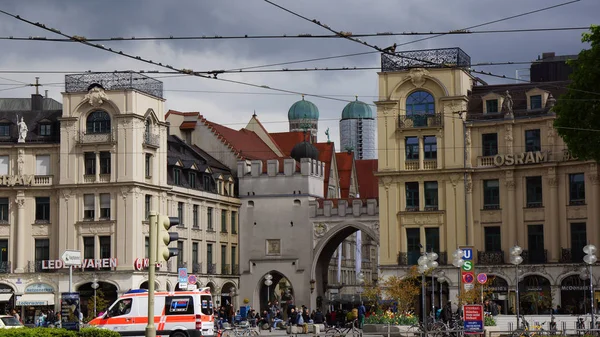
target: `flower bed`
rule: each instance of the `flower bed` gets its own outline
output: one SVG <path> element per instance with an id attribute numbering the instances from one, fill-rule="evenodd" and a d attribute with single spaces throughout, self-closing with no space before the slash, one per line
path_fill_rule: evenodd
<path id="1" fill-rule="evenodd" d="M 383 311 L 379 310 L 365 318 L 365 324 L 405 325 L 413 325 L 418 323 L 418 317 L 411 313 L 394 313 L 390 311 Z"/>

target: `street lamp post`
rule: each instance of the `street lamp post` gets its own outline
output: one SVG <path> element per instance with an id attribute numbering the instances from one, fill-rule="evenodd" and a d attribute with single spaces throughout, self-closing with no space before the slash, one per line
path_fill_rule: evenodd
<path id="1" fill-rule="evenodd" d="M 453 252 L 453 260 L 452 264 L 456 267 L 459 268 L 458 275 L 458 284 L 457 282 L 459 289 L 458 288 L 459 295 L 461 291 L 460 287 L 461 283 L 461 269 L 464 264 L 464 260 L 461 258 L 465 255 L 464 254 L 463 250 L 460 248 Z"/>
<path id="2" fill-rule="evenodd" d="M 444 271 L 439 271 L 437 274 L 437 280 L 440 288 L 439 291 L 439 308 L 441 309 L 443 306 L 443 298 L 442 300 L 443 295 L 442 291 L 443 285 L 444 282 L 445 284 L 445 277 L 444 279 L 445 274 Z"/>
<path id="3" fill-rule="evenodd" d="M 425 252 L 419 257 L 418 262 L 418 270 L 422 276 L 421 280 L 422 286 L 422 304 L 423 320 L 423 324 L 426 328 L 426 322 L 427 315 L 426 311 L 425 286 L 425 273 L 430 270 L 436 269 L 439 265 L 437 261 L 438 256 L 435 252 L 427 253 Z M 434 304 L 434 299 L 432 299 L 432 304 Z M 432 297 L 434 297 L 433 292 L 432 293 Z"/>
<path id="4" fill-rule="evenodd" d="M 520 310 L 519 287 L 519 265 L 523 262 L 523 258 L 521 257 L 522 249 L 520 246 L 516 245 L 510 249 L 510 256 L 511 254 L 510 262 L 515 265 L 516 271 L 516 301 L 515 308 L 516 306 L 517 324 L 517 329 L 521 328 L 520 327 Z"/>
<path id="5" fill-rule="evenodd" d="M 362 289 L 361 287 L 364 283 L 364 274 L 361 270 L 361 272 L 357 274 L 356 279 L 359 286 L 358 292 L 359 294 L 359 301 L 362 305 Z"/>
<path id="6" fill-rule="evenodd" d="M 271 274 L 267 274 L 266 276 L 265 274 L 265 279 L 264 283 L 267 287 L 267 299 L 269 303 L 270 301 L 270 286 L 273 284 L 272 279 L 273 278 Z"/>
<path id="7" fill-rule="evenodd" d="M 590 292 L 590 305 L 591 325 L 590 329 L 595 329 L 594 301 L 593 277 L 592 267 L 598 259 L 595 254 L 597 249 L 594 244 L 588 244 L 583 248 L 583 252 L 586 254 L 583 258 L 584 262 L 589 265 Z"/>
<path id="8" fill-rule="evenodd" d="M 94 317 L 97 317 L 97 290 L 99 287 L 98 281 L 97 277 L 94 277 L 92 285 L 91 285 L 94 291 Z"/>

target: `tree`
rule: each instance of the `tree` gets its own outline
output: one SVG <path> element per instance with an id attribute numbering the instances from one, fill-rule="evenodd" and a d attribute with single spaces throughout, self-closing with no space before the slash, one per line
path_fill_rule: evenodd
<path id="1" fill-rule="evenodd" d="M 554 123 L 558 133 L 566 143 L 572 155 L 582 160 L 591 160 L 600 161 L 600 112 L 600 61 L 600 27 L 592 25 L 589 33 L 584 33 L 582 37 L 582 43 L 590 43 L 591 48 L 580 52 L 576 60 L 569 60 L 568 64 L 572 67 L 571 82 L 568 86 L 569 90 L 559 97 L 554 108 L 557 117 Z"/>
<path id="2" fill-rule="evenodd" d="M 419 295 L 421 290 L 419 280 L 419 275 L 416 266 L 414 266 L 409 269 L 407 274 L 402 278 L 395 276 L 390 277 L 386 279 L 383 285 L 385 295 L 397 302 L 398 312 L 407 312 L 414 308 L 415 298 Z"/>
<path id="3" fill-rule="evenodd" d="M 383 292 L 381 287 L 376 283 L 371 281 L 367 281 L 363 286 L 363 291 L 361 295 L 363 298 L 369 302 L 373 302 L 377 307 L 378 300 L 382 298 Z"/>
<path id="4" fill-rule="evenodd" d="M 96 295 L 91 297 L 88 301 L 87 308 L 87 319 L 88 321 L 94 318 L 95 318 L 94 313 L 94 307 L 96 307 L 96 309 L 97 313 L 98 313 L 107 309 L 110 303 L 105 299 L 103 291 L 100 289 L 96 291 Z"/>
<path id="5" fill-rule="evenodd" d="M 494 278 L 489 278 L 487 282 L 483 285 L 475 281 L 473 289 L 466 291 L 462 291 L 457 295 L 458 305 L 461 306 L 465 304 L 482 304 L 481 297 L 482 299 L 482 289 L 483 291 L 483 299 L 489 298 L 493 292 L 489 288 L 489 283 L 490 285 Z"/>

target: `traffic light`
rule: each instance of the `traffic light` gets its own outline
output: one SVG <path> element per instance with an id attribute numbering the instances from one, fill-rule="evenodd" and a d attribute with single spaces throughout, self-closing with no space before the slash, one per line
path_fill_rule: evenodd
<path id="1" fill-rule="evenodd" d="M 170 228 L 179 224 L 179 217 L 169 217 L 159 214 L 157 220 L 157 231 L 158 235 L 157 254 L 157 262 L 164 262 L 168 261 L 172 257 L 178 255 L 178 249 L 168 247 L 170 243 L 179 239 L 178 233 L 174 232 L 169 232 Z"/>

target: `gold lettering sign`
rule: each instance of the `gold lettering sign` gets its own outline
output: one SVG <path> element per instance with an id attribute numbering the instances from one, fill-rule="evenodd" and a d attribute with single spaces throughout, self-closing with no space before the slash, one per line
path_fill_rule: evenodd
<path id="1" fill-rule="evenodd" d="M 499 154 L 494 157 L 494 164 L 497 166 L 507 166 L 529 164 L 541 163 L 550 161 L 550 152 L 542 151 L 536 151 L 534 152 L 528 152 L 513 154 L 507 154 L 503 155 Z"/>
<path id="2" fill-rule="evenodd" d="M 27 175 L 9 176 L 3 175 L 5 176 L 0 176 L 0 186 L 13 186 L 17 185 L 28 186 L 32 185 L 34 181 L 34 176 L 32 175 Z"/>

